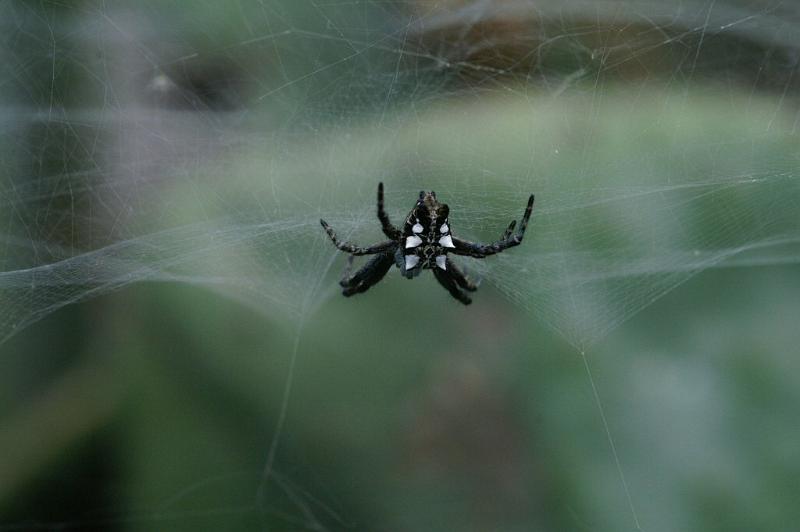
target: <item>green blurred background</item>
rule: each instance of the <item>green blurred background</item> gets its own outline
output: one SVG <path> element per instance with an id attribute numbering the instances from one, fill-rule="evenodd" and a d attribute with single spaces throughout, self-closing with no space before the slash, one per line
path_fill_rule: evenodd
<path id="1" fill-rule="evenodd" d="M 0 508 L 0 530 L 703 530 L 795 530 L 800 519 L 800 330 L 800 167 L 797 105 L 800 10 L 780 3 L 752 6 L 734 2 L 629 3 L 423 2 L 119 1 L 0 2 L 0 191 Z M 335 285 L 344 263 L 317 226 L 321 215 L 347 237 L 366 244 L 381 238 L 373 200 L 378 180 L 386 183 L 388 209 L 395 222 L 408 212 L 419 189 L 434 189 L 451 207 L 454 233 L 489 240 L 522 212 L 528 192 L 537 193 L 537 208 L 524 245 L 485 261 L 462 262 L 482 283 L 471 307 L 460 307 L 427 275 L 408 283 L 394 272 L 366 294 L 345 300 Z"/>

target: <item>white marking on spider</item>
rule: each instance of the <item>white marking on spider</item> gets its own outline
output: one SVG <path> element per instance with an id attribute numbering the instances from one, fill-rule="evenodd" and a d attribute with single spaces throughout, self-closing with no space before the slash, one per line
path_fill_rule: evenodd
<path id="1" fill-rule="evenodd" d="M 412 227 L 412 231 L 415 233 L 421 233 L 423 230 L 423 226 L 418 222 Z"/>
<path id="2" fill-rule="evenodd" d="M 444 247 L 451 248 L 455 248 L 455 246 L 450 235 L 444 235 L 446 236 L 442 236 L 439 240 L 439 244 Z"/>
<path id="3" fill-rule="evenodd" d="M 437 256 L 436 257 L 436 265 L 443 270 L 446 270 L 446 256 L 444 255 L 439 255 Z"/>
<path id="4" fill-rule="evenodd" d="M 405 258 L 405 269 L 408 270 L 412 269 L 418 264 L 420 259 L 418 256 L 414 255 L 406 255 Z"/>
<path id="5" fill-rule="evenodd" d="M 416 247 L 422 244 L 422 240 L 419 236 L 413 235 L 414 236 L 407 237 L 405 247 L 407 249 Z"/>
<path id="6" fill-rule="evenodd" d="M 444 223 L 440 228 L 440 233 L 445 234 L 449 232 L 449 227 L 446 222 L 445 225 Z"/>

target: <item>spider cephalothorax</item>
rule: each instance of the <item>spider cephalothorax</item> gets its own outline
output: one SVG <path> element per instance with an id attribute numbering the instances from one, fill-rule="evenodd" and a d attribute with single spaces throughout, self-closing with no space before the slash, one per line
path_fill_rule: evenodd
<path id="1" fill-rule="evenodd" d="M 434 192 L 421 191 L 417 203 L 407 217 L 401 231 L 392 225 L 384 209 L 383 194 L 383 183 L 378 184 L 378 215 L 384 234 L 391 240 L 365 248 L 339 241 L 335 233 L 323 219 L 319 221 L 337 248 L 351 254 L 344 278 L 340 281 L 345 297 L 364 292 L 383 278 L 394 262 L 403 275 L 409 279 L 417 276 L 424 269 L 431 269 L 439 283 L 449 291 L 451 295 L 464 304 L 472 303 L 465 291 L 475 291 L 477 287 L 447 255 L 450 253 L 478 258 L 483 258 L 520 244 L 532 212 L 534 196 L 530 196 L 518 230 L 514 233 L 516 221 L 512 221 L 498 241 L 488 244 L 478 244 L 452 237 L 449 219 L 449 206 L 439 203 Z M 368 263 L 354 274 L 350 275 L 353 255 L 375 255 Z"/>

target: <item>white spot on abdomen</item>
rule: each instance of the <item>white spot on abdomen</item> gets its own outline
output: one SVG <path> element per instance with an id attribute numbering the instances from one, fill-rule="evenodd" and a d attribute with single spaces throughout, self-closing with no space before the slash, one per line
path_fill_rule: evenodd
<path id="1" fill-rule="evenodd" d="M 449 235 L 444 235 L 446 236 L 442 236 L 439 240 L 439 244 L 444 247 L 451 248 L 455 248 L 455 245 L 453 244 L 452 237 Z"/>
<path id="2" fill-rule="evenodd" d="M 421 224 L 417 223 L 412 227 L 412 231 L 415 233 L 420 233 L 423 231 L 423 227 Z"/>
<path id="3" fill-rule="evenodd" d="M 438 255 L 436 258 L 436 263 L 439 268 L 443 270 L 446 270 L 446 256 L 444 255 Z"/>
<path id="4" fill-rule="evenodd" d="M 406 255 L 405 258 L 405 269 L 408 270 L 413 269 L 419 262 L 419 257 L 415 255 Z"/>
<path id="5" fill-rule="evenodd" d="M 445 222 L 440 228 L 440 233 L 445 234 L 449 232 L 449 227 Z"/>
<path id="6" fill-rule="evenodd" d="M 416 247 L 422 244 L 422 240 L 419 236 L 413 235 L 414 236 L 407 237 L 406 242 L 405 248 L 411 248 Z"/>

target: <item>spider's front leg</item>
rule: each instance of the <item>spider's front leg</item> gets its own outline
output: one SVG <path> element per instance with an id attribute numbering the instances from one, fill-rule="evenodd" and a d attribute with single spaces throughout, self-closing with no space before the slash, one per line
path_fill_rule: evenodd
<path id="1" fill-rule="evenodd" d="M 501 237 L 501 240 L 488 244 L 480 244 L 467 241 L 454 237 L 452 240 L 455 247 L 452 252 L 459 255 L 470 256 L 476 258 L 481 258 L 501 252 L 511 247 L 517 246 L 522 242 L 529 220 L 531 216 L 534 202 L 534 195 L 531 195 L 528 202 L 518 230 L 515 234 L 512 234 L 517 221 L 512 221 Z"/>
<path id="2" fill-rule="evenodd" d="M 401 235 L 401 231 L 394 226 L 390 221 L 388 216 L 384 208 L 384 189 L 383 184 L 381 181 L 378 186 L 377 199 L 377 214 L 382 226 L 382 230 L 387 237 L 392 240 L 398 240 Z"/>
<path id="3" fill-rule="evenodd" d="M 506 229 L 501 237 L 501 240 L 505 240 L 508 239 L 511 235 L 516 225 L 516 220 L 513 220 Z"/>
<path id="4" fill-rule="evenodd" d="M 325 221 L 321 219 L 320 223 L 336 247 L 341 250 L 356 256 L 379 253 L 388 249 L 395 245 L 396 241 L 388 241 L 367 247 L 360 247 L 348 242 L 343 242 L 339 240 L 335 232 Z"/>

